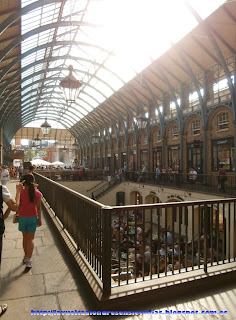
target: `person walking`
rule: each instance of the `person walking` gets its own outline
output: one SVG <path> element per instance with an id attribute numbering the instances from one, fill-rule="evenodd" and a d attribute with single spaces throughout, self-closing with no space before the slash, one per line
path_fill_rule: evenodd
<path id="1" fill-rule="evenodd" d="M 3 186 L 0 186 L 0 270 L 1 268 L 1 263 L 2 245 L 3 235 L 5 231 L 5 225 L 4 220 L 7 218 L 11 211 L 16 211 L 17 209 L 16 202 L 11 197 L 11 195 L 9 191 L 5 185 L 1 185 Z M 7 304 L 0 304 L 0 318 L 7 310 Z M 3 202 L 5 202 L 6 203 L 8 207 L 4 214 L 3 213 Z"/>
<path id="2" fill-rule="evenodd" d="M 20 182 L 22 180 L 23 172 L 23 167 L 21 166 L 20 165 L 19 169 L 18 173 L 19 171 L 19 176 Z"/>
<path id="3" fill-rule="evenodd" d="M 224 169 L 222 164 L 221 164 L 218 171 L 218 177 L 219 187 L 219 191 L 225 192 L 225 181 L 227 180 L 226 173 L 226 169 Z"/>
<path id="4" fill-rule="evenodd" d="M 9 179 L 9 172 L 6 166 L 2 166 L 1 179 L 1 183 L 2 185 L 6 185 L 6 184 Z"/>
<path id="5" fill-rule="evenodd" d="M 157 164 L 156 171 L 156 176 L 155 174 L 156 180 L 156 184 L 159 185 L 160 183 L 161 171 L 158 165 Z"/>
<path id="6" fill-rule="evenodd" d="M 21 231 L 23 235 L 23 247 L 25 255 L 23 261 L 26 265 L 27 268 L 32 268 L 32 259 L 31 259 L 34 248 L 34 239 L 36 228 L 42 225 L 41 214 L 41 199 L 42 195 L 40 191 L 36 189 L 34 178 L 33 174 L 28 174 L 23 176 L 23 180 L 21 184 L 16 185 L 16 201 L 17 205 L 19 204 L 18 214 L 19 218 L 19 231 Z"/>
<path id="7" fill-rule="evenodd" d="M 197 178 L 197 172 L 192 166 L 191 169 L 189 173 L 189 179 L 191 186 L 191 188 L 192 190 L 196 188 L 195 186 Z"/>

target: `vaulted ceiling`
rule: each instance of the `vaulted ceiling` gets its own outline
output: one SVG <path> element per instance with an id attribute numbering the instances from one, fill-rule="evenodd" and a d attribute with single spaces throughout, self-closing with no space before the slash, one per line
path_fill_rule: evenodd
<path id="1" fill-rule="evenodd" d="M 1 0 L 0 13 L 0 128 L 3 128 L 5 139 L 10 141 L 18 130 L 34 120 L 53 120 L 64 126 L 75 138 L 86 140 L 95 132 L 100 132 L 120 120 L 126 122 L 127 114 L 136 115 L 138 107 L 142 106 L 144 112 L 148 110 L 148 104 L 155 98 L 157 102 L 161 100 L 163 93 L 179 86 L 190 79 L 192 73 L 197 75 L 217 64 L 223 65 L 227 59 L 235 54 L 236 46 L 236 1 L 228 1 L 204 20 L 201 15 L 192 4 L 192 0 L 180 0 L 186 11 L 190 14 L 190 18 L 195 21 L 196 25 L 184 38 L 174 43 L 169 39 L 169 49 L 155 59 L 151 57 L 142 72 L 131 65 L 127 66 L 126 73 L 120 74 L 121 62 L 112 48 L 101 43 L 98 38 L 99 32 L 101 27 L 91 13 L 95 12 L 99 5 L 103 7 L 103 0 L 42 0 L 36 1 L 22 0 L 23 8 L 19 0 Z M 73 64 L 75 77 L 83 82 L 83 86 L 76 104 L 66 104 L 59 85 L 60 81 L 68 74 L 68 68 L 69 64 Z M 153 42 L 157 41 L 157 46 L 162 46 L 158 36 L 163 30 L 153 28 L 146 36 L 151 37 Z M 126 49 L 128 53 L 132 46 L 132 38 Z M 169 12 L 165 12 L 167 21 Z M 119 23 L 122 24 L 122 16 Z"/>

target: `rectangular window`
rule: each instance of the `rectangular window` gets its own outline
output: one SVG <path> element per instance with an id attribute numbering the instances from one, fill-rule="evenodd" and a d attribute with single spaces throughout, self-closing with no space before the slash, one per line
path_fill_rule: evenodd
<path id="1" fill-rule="evenodd" d="M 162 131 L 158 130 L 156 132 L 156 142 L 162 141 L 161 140 L 161 132 Z"/>
<path id="2" fill-rule="evenodd" d="M 200 134 L 200 120 L 195 120 L 197 121 L 193 121 L 192 124 L 192 135 L 196 135 Z"/>
<path id="3" fill-rule="evenodd" d="M 175 126 L 173 127 L 172 128 L 172 139 L 177 139 L 178 137 L 178 128 L 179 127 Z"/>
<path id="4" fill-rule="evenodd" d="M 228 113 L 221 113 L 218 117 L 218 130 L 221 130 L 228 129 L 229 123 L 228 117 Z"/>
<path id="5" fill-rule="evenodd" d="M 143 137 L 143 143 L 145 146 L 148 142 L 147 139 L 147 135 L 146 133 Z"/>

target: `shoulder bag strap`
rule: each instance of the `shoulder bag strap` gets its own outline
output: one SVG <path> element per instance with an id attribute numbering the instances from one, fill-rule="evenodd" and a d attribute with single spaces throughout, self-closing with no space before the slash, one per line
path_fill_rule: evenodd
<path id="1" fill-rule="evenodd" d="M 3 204 L 2 189 L 2 184 L 0 187 L 0 216 L 3 217 L 3 210 L 2 212 L 3 208 Z"/>
<path id="2" fill-rule="evenodd" d="M 2 186 L 0 186 L 0 213 L 2 217 L 3 200 L 2 197 Z"/>

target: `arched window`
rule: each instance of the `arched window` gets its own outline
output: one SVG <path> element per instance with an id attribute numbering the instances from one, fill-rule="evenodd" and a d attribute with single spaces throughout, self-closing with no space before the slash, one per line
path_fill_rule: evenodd
<path id="1" fill-rule="evenodd" d="M 135 140 L 135 138 L 133 134 L 130 139 L 130 146 L 133 147 L 136 145 Z"/>
<path id="2" fill-rule="evenodd" d="M 228 113 L 227 112 L 223 112 L 219 114 L 218 117 L 218 130 L 223 130 L 228 129 L 229 125 Z"/>

